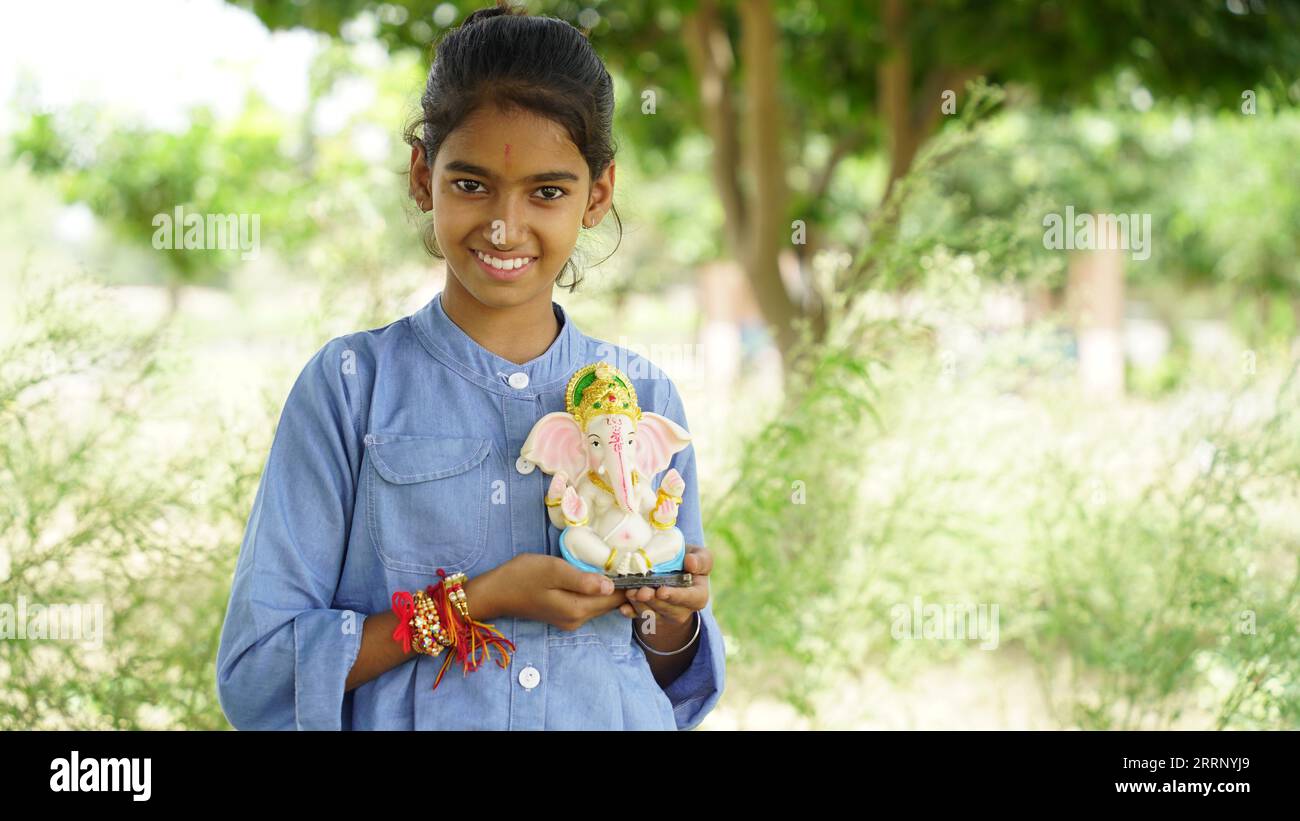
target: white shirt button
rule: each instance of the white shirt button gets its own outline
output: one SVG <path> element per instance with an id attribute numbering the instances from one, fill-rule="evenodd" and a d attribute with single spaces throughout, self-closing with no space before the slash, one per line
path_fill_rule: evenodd
<path id="1" fill-rule="evenodd" d="M 527 374 L 523 372 L 515 372 L 508 377 L 508 382 L 511 387 L 522 390 L 529 385 L 530 380 Z"/>
<path id="2" fill-rule="evenodd" d="M 521 456 L 516 460 L 516 469 L 521 474 L 527 475 L 534 471 L 536 467 L 535 463 L 528 460 Z"/>
<path id="3" fill-rule="evenodd" d="M 518 681 L 526 689 L 532 690 L 540 681 L 540 674 L 538 670 L 532 666 L 528 666 L 519 672 Z"/>

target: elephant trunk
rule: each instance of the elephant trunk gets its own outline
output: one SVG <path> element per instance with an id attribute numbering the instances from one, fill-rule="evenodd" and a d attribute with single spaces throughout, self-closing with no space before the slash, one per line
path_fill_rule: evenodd
<path id="1" fill-rule="evenodd" d="M 605 463 L 606 473 L 618 504 L 622 510 L 635 513 L 636 511 L 633 503 L 635 499 L 633 481 L 634 461 L 626 450 L 624 440 L 624 426 L 620 425 L 610 431 L 609 443 Z"/>

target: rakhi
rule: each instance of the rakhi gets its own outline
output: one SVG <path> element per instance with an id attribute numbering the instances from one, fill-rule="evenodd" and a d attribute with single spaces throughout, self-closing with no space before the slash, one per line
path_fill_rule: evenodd
<path id="1" fill-rule="evenodd" d="M 399 618 L 392 638 L 402 644 L 404 653 L 414 652 L 436 657 L 449 647 L 461 663 L 466 675 L 481 665 L 480 651 L 485 659 L 490 657 L 493 645 L 502 653 L 497 663 L 503 669 L 508 666 L 511 651 L 517 648 L 492 625 L 476 621 L 471 617 L 467 598 L 463 585 L 467 578 L 463 572 L 448 576 L 443 568 L 438 568 L 441 583 L 416 592 L 396 591 L 392 598 L 393 611 Z M 432 686 L 435 691 L 454 657 L 449 651 Z"/>

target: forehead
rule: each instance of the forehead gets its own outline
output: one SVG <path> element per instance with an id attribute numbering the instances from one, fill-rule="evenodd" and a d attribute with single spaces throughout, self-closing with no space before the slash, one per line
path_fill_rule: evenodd
<path id="1" fill-rule="evenodd" d="M 635 422 L 629 417 L 620 413 L 613 413 L 597 416 L 592 418 L 587 428 L 588 432 L 601 433 L 615 429 L 625 432 L 634 431 L 636 427 Z"/>
<path id="2" fill-rule="evenodd" d="M 439 150 L 438 163 L 442 165 L 455 160 L 465 161 L 503 175 L 512 180 L 534 174 L 566 169 L 584 179 L 588 172 L 586 161 L 563 127 L 554 121 L 526 110 L 504 111 L 493 104 L 478 108 L 447 136 Z"/>

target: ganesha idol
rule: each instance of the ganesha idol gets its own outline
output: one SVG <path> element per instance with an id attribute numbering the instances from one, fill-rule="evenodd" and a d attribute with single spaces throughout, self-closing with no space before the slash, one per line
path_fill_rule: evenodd
<path id="1" fill-rule="evenodd" d="M 615 577 L 616 584 L 690 584 L 689 574 L 671 573 L 682 569 L 685 552 L 684 534 L 675 525 L 686 483 L 675 469 L 666 472 L 657 491 L 649 487 L 654 476 L 668 467 L 671 458 L 690 444 L 690 433 L 664 416 L 640 410 L 632 381 L 607 362 L 596 362 L 578 370 L 566 387 L 566 411 L 549 413 L 535 424 L 521 449 L 521 456 L 553 476 L 545 500 L 550 521 L 561 531 L 560 544 L 563 557 L 583 570 Z"/>

